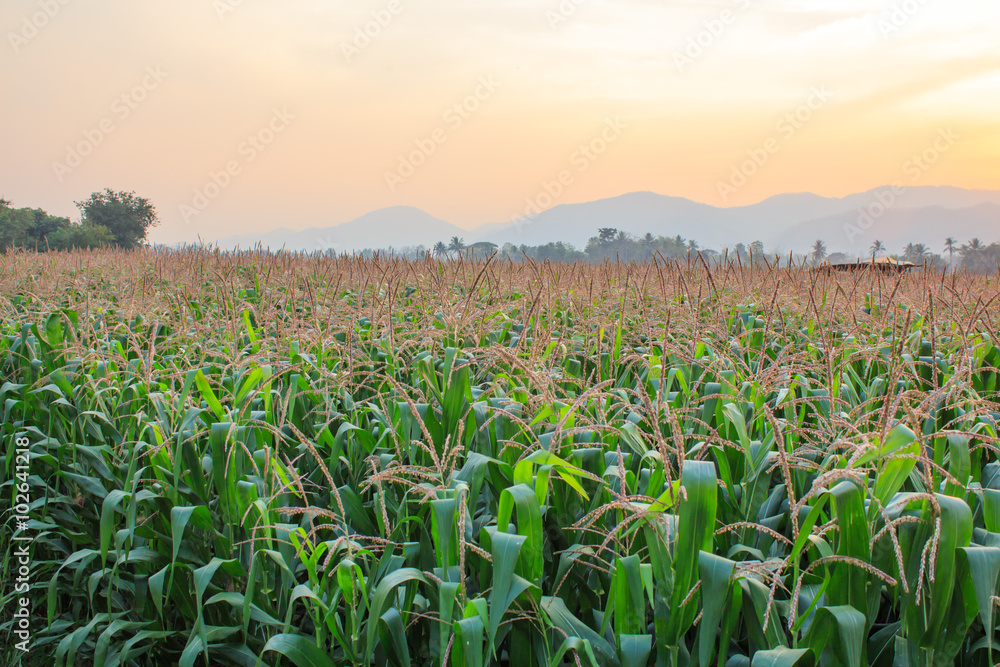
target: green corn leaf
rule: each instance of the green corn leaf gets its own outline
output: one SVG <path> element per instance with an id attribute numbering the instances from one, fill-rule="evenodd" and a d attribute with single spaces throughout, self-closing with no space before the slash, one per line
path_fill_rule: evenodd
<path id="1" fill-rule="evenodd" d="M 969 546 L 958 548 L 959 556 L 965 561 L 959 564 L 964 566 L 964 572 L 959 573 L 959 583 L 971 583 L 978 609 L 978 614 L 984 628 L 994 628 L 995 596 L 997 591 L 998 577 L 1000 573 L 1000 548 L 994 548 Z M 987 643 L 987 655 L 992 656 L 992 648 L 993 632 L 986 632 L 985 636 Z M 971 582 L 965 580 L 964 573 Z"/>
<path id="2" fill-rule="evenodd" d="M 699 573 L 702 586 L 702 618 L 699 624 L 697 641 L 699 665 L 710 665 L 716 646 L 716 639 L 722 622 L 724 607 L 731 585 L 731 579 L 737 563 L 702 550 L 699 554 Z"/>
<path id="3" fill-rule="evenodd" d="M 501 531 L 506 530 L 515 509 L 517 510 L 517 532 L 526 538 L 521 555 L 519 555 L 517 573 L 529 581 L 539 585 L 543 569 L 543 533 L 541 512 L 534 489 L 527 485 L 517 484 L 501 491 L 497 515 L 497 526 Z"/>
<path id="4" fill-rule="evenodd" d="M 485 638 L 485 628 L 482 620 L 479 616 L 475 615 L 453 623 L 453 630 L 456 639 L 453 647 L 452 662 L 453 667 L 480 667 L 484 666 L 483 649 Z"/>
<path id="5" fill-rule="evenodd" d="M 100 547 L 102 562 L 102 566 L 106 565 L 107 555 L 110 545 L 115 523 L 115 511 L 121 505 L 122 501 L 130 497 L 130 493 L 120 490 L 113 490 L 103 499 L 100 522 Z"/>
<path id="6" fill-rule="evenodd" d="M 224 408 L 211 387 L 206 377 L 202 371 L 198 370 L 194 377 L 195 382 L 202 397 L 206 402 L 218 421 L 224 421 L 226 417 Z"/>
<path id="7" fill-rule="evenodd" d="M 568 637 L 563 642 L 553 656 L 548 667 L 560 667 L 563 663 L 565 654 L 570 651 L 574 651 L 576 656 L 581 662 L 581 664 L 588 664 L 592 667 L 598 667 L 598 661 L 589 642 L 578 637 Z"/>
<path id="8" fill-rule="evenodd" d="M 622 667 L 643 667 L 647 664 L 649 656 L 652 650 L 653 640 L 653 636 L 646 634 L 620 635 L 619 640 L 621 645 L 620 652 Z"/>
<path id="9" fill-rule="evenodd" d="M 607 642 L 604 638 L 574 616 L 569 610 L 561 598 L 556 597 L 542 596 L 541 608 L 547 618 L 551 623 L 568 637 L 576 637 L 589 643 L 601 667 L 613 666 L 622 667 L 613 646 Z"/>
<path id="10" fill-rule="evenodd" d="M 204 530 L 209 530 L 213 528 L 211 514 L 206 506 L 196 506 L 192 507 L 171 507 L 171 529 L 172 547 L 171 564 L 175 563 L 181 547 L 184 533 L 188 524 L 193 521 L 195 526 Z"/>
<path id="11" fill-rule="evenodd" d="M 494 566 L 493 584 L 489 600 L 489 617 L 488 638 L 493 651 L 496 650 L 495 639 L 504 615 L 520 594 L 532 587 L 531 583 L 514 574 L 515 567 L 526 540 L 523 535 L 513 535 L 498 531 L 493 536 L 493 545 L 492 554 Z"/>
<path id="12" fill-rule="evenodd" d="M 378 584 L 372 597 L 372 601 L 369 610 L 369 620 L 367 624 L 365 658 L 365 663 L 369 662 L 375 648 L 375 640 L 378 629 L 379 618 L 388 610 L 390 603 L 389 595 L 394 595 L 397 588 L 402 585 L 412 582 L 419 582 L 427 584 L 427 580 L 420 571 L 410 568 L 401 568 L 385 576 Z"/>
<path id="13" fill-rule="evenodd" d="M 865 635 L 867 621 L 864 614 L 851 606 L 818 607 L 815 616 L 804 638 L 804 642 L 811 648 L 816 655 L 820 655 L 828 648 L 845 667 L 860 667 L 867 662 L 864 651 Z"/>
<path id="14" fill-rule="evenodd" d="M 837 484 L 830 492 L 836 512 L 836 519 L 839 530 L 837 554 L 868 563 L 871 559 L 869 543 L 870 538 L 868 525 L 864 510 L 862 491 L 858 485 L 846 480 Z M 845 562 L 835 562 L 830 566 L 831 574 L 831 582 L 827 592 L 831 608 L 847 604 L 857 609 L 867 609 L 867 588 L 869 575 L 867 571 L 853 564 Z"/>
<path id="15" fill-rule="evenodd" d="M 882 507 L 887 506 L 892 498 L 898 493 L 916 466 L 920 450 L 919 443 L 914 440 L 908 444 L 897 446 L 893 452 L 898 458 L 887 458 L 875 479 L 874 496 Z M 912 432 L 907 430 L 912 436 Z"/>
<path id="16" fill-rule="evenodd" d="M 816 663 L 811 649 L 793 649 L 780 647 L 776 649 L 759 651 L 755 653 L 750 663 L 751 667 L 811 667 Z"/>
<path id="17" fill-rule="evenodd" d="M 696 606 L 693 599 L 682 609 L 682 603 L 697 580 L 698 557 L 702 550 L 712 552 L 712 538 L 714 533 L 717 498 L 717 479 L 714 466 L 711 462 L 697 461 L 687 461 L 684 466 L 681 482 L 686 494 L 686 500 L 680 501 L 677 535 L 674 547 L 674 577 L 671 607 L 676 612 L 671 615 L 667 639 L 669 645 L 676 646 L 682 633 L 690 626 L 696 614 Z"/>
<path id="18" fill-rule="evenodd" d="M 408 667 L 412 664 L 402 617 L 397 609 L 391 607 L 380 617 L 379 632 L 382 646 L 388 656 L 390 663 L 398 667 Z"/>
<path id="19" fill-rule="evenodd" d="M 268 651 L 277 653 L 288 659 L 297 667 L 332 667 L 336 664 L 329 658 L 327 654 L 318 647 L 314 639 L 302 635 L 288 634 L 278 634 L 269 639 L 261 652 L 261 659 Z"/>

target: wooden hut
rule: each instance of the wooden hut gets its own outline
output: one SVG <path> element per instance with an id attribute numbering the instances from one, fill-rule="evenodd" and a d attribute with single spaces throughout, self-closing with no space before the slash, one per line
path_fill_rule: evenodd
<path id="1" fill-rule="evenodd" d="M 846 262 L 827 264 L 816 268 L 817 270 L 829 273 L 833 271 L 850 271 L 877 270 L 892 273 L 900 273 L 914 269 L 917 265 L 908 261 L 901 261 L 888 257 L 882 257 L 863 260 L 858 260 L 854 262 Z"/>

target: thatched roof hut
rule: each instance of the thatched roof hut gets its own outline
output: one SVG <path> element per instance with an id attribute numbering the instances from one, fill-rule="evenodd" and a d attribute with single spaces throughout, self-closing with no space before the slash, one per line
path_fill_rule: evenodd
<path id="1" fill-rule="evenodd" d="M 913 269 L 918 266 L 912 262 L 898 260 L 888 257 L 883 257 L 864 260 L 858 260 L 854 262 L 845 262 L 828 264 L 818 267 L 817 270 L 828 272 L 835 270 L 842 271 L 860 271 L 868 269 L 899 273 Z"/>

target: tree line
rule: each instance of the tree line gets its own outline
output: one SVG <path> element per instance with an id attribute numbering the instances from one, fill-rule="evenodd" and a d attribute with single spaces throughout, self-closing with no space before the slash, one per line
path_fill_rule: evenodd
<path id="1" fill-rule="evenodd" d="M 696 241 L 678 235 L 674 237 L 655 236 L 650 233 L 637 237 L 615 228 L 600 228 L 596 236 L 591 238 L 583 249 L 576 248 L 572 243 L 555 242 L 534 246 L 505 243 L 501 245 L 489 242 L 466 244 L 462 238 L 454 236 L 448 242 L 440 241 L 429 246 L 410 246 L 391 250 L 395 255 L 412 258 L 436 257 L 442 259 L 464 257 L 486 257 L 496 254 L 501 258 L 522 259 L 526 257 L 538 261 L 596 261 L 619 259 L 623 261 L 642 261 L 651 259 L 658 254 L 667 258 L 679 258 L 698 252 L 707 257 L 714 257 L 720 253 L 711 249 L 702 249 Z M 373 249 L 366 249 L 359 254 L 372 255 L 377 251 Z"/>
<path id="2" fill-rule="evenodd" d="M 976 237 L 964 244 L 950 237 L 945 242 L 942 254 L 936 254 L 924 243 L 908 243 L 900 253 L 889 254 L 884 241 L 875 240 L 865 256 L 842 253 L 828 253 L 826 244 L 818 239 L 809 253 L 789 253 L 779 250 L 767 252 L 763 242 L 739 243 L 721 250 L 700 247 L 697 241 L 679 235 L 671 237 L 646 234 L 639 237 L 611 227 L 599 229 L 597 235 L 590 238 L 583 249 L 578 249 L 571 244 L 558 242 L 535 246 L 482 242 L 466 245 L 461 237 L 453 236 L 449 242 L 438 242 L 429 247 L 421 246 L 403 248 L 393 253 L 411 258 L 436 257 L 442 259 L 464 257 L 486 257 L 496 254 L 501 258 L 561 261 L 602 261 L 606 260 L 645 261 L 658 255 L 668 259 L 676 259 L 699 255 L 711 264 L 730 260 L 744 264 L 764 261 L 781 264 L 790 260 L 797 263 L 814 265 L 848 263 L 886 256 L 891 258 L 937 269 L 960 268 L 973 272 L 994 273 L 1000 265 L 1000 243 L 987 244 Z M 370 255 L 377 251 L 369 249 L 361 253 Z"/>
<path id="3" fill-rule="evenodd" d="M 0 253 L 16 249 L 46 251 L 113 247 L 127 249 L 138 248 L 144 244 L 149 230 L 159 223 L 155 207 L 146 199 L 138 196 L 133 192 L 118 192 L 108 189 L 92 194 L 87 200 L 74 202 L 80 213 L 80 220 L 72 221 L 67 217 L 54 216 L 39 208 L 14 208 L 12 203 L 0 197 Z"/>
<path id="4" fill-rule="evenodd" d="M 1000 267 L 1000 243 L 995 242 L 988 245 L 978 238 L 974 238 L 963 244 L 951 236 L 944 241 L 943 254 L 934 253 L 925 243 L 908 243 L 901 253 L 887 255 L 898 261 L 907 261 L 920 266 L 927 266 L 938 269 L 949 268 L 961 268 L 970 272 L 993 273 Z M 833 264 L 886 256 L 887 249 L 883 241 L 876 239 L 870 247 L 868 257 L 862 258 L 849 256 L 842 253 L 828 254 L 825 243 L 818 239 L 813 245 L 809 258 L 813 264 L 829 263 Z"/>

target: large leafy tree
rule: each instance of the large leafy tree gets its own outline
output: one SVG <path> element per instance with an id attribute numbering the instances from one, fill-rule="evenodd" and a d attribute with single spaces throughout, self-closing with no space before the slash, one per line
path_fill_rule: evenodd
<path id="1" fill-rule="evenodd" d="M 108 229 L 103 226 L 94 224 L 70 224 L 60 228 L 49 235 L 46 240 L 48 248 L 54 250 L 92 249 L 113 246 L 116 241 Z"/>
<path id="2" fill-rule="evenodd" d="M 140 247 L 146 239 L 149 230 L 160 223 L 155 208 L 148 199 L 136 196 L 134 192 L 117 192 L 108 188 L 101 192 L 93 193 L 89 199 L 75 203 L 81 212 L 84 225 L 99 225 L 105 227 L 111 234 L 116 245 L 128 249 Z"/>
<path id="3" fill-rule="evenodd" d="M 27 247 L 32 245 L 30 234 L 34 220 L 30 210 L 26 209 L 13 209 L 3 205 L 0 209 L 0 251 L 6 251 L 13 247 Z"/>
<path id="4" fill-rule="evenodd" d="M 41 209 L 33 209 L 29 211 L 32 218 L 32 225 L 28 232 L 31 239 L 30 245 L 34 245 L 40 250 L 44 250 L 49 244 L 52 236 L 60 231 L 70 227 L 71 223 L 68 218 L 50 215 L 45 211 Z"/>
<path id="5" fill-rule="evenodd" d="M 0 249 L 5 250 L 12 247 L 45 250 L 47 246 L 47 237 L 53 232 L 69 225 L 70 221 L 66 218 L 52 216 L 40 209 L 12 209 L 10 202 L 4 199 L 0 199 Z"/>
<path id="6" fill-rule="evenodd" d="M 600 228 L 598 231 L 599 240 L 604 243 L 609 243 L 615 239 L 618 234 L 618 230 L 614 228 Z"/>
<path id="7" fill-rule="evenodd" d="M 107 228 L 89 221 L 74 225 L 68 218 L 51 215 L 39 208 L 12 208 L 10 202 L 0 198 L 0 251 L 6 251 L 13 248 L 20 248 L 42 252 L 49 250 L 68 250 L 78 248 L 97 248 L 115 245 L 115 239 Z"/>

